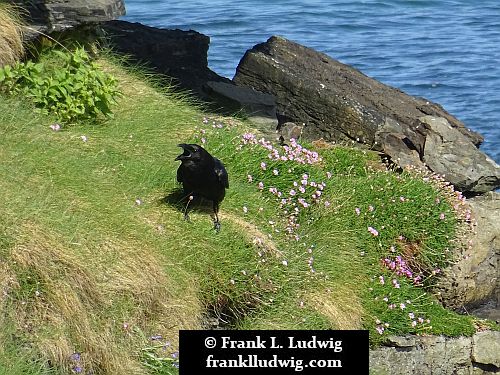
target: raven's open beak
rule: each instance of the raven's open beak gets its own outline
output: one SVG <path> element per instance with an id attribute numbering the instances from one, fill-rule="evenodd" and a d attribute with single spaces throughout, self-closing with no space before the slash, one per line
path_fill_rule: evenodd
<path id="1" fill-rule="evenodd" d="M 193 151 L 189 145 L 187 144 L 179 144 L 178 146 L 182 148 L 183 148 L 183 153 L 178 156 L 174 159 L 175 161 L 180 160 L 182 160 L 190 156 L 192 151 Z"/>

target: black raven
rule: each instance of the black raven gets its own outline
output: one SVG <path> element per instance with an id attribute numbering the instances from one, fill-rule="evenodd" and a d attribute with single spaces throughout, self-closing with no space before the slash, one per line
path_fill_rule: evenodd
<path id="1" fill-rule="evenodd" d="M 222 162 L 208 153 L 204 148 L 196 144 L 183 144 L 177 145 L 183 149 L 183 153 L 174 159 L 182 161 L 177 171 L 177 181 L 183 184 L 183 189 L 188 199 L 186 209 L 184 214 L 186 219 L 188 219 L 187 208 L 192 197 L 196 196 L 200 196 L 213 202 L 214 220 L 214 229 L 218 232 L 220 229 L 220 223 L 218 217 L 219 206 L 225 195 L 225 189 L 229 187 L 228 174 Z"/>

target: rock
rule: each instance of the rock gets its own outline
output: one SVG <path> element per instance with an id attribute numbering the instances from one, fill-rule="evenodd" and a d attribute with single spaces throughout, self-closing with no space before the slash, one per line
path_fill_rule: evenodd
<path id="1" fill-rule="evenodd" d="M 500 332 L 496 331 L 484 331 L 476 333 L 473 337 L 473 344 L 472 357 L 475 362 L 494 366 L 500 369 Z"/>
<path id="2" fill-rule="evenodd" d="M 370 373 L 391 375 L 432 374 L 457 374 L 468 375 L 497 373 L 500 359 L 499 340 L 500 332 L 491 331 L 477 333 L 472 337 L 462 337 L 450 338 L 442 336 L 416 336 L 410 335 L 399 337 L 391 337 L 386 345 L 370 351 Z"/>
<path id="3" fill-rule="evenodd" d="M 278 116 L 295 123 L 305 123 L 304 136 L 310 139 L 323 138 L 328 141 L 345 141 L 354 140 L 387 155 L 401 166 L 412 165 L 423 166 L 425 161 L 443 169 L 445 175 L 455 179 L 451 182 L 468 192 L 482 193 L 500 186 L 500 168 L 476 148 L 484 139 L 478 134 L 472 131 L 437 104 L 408 95 L 399 90 L 383 84 L 346 65 L 342 64 L 326 55 L 280 37 L 271 37 L 268 41 L 257 45 L 247 52 L 240 62 L 233 80 L 236 84 L 276 96 Z M 469 144 L 466 150 L 473 165 L 467 168 L 464 160 L 456 173 L 453 160 L 448 153 L 453 151 L 447 138 L 449 131 L 444 135 L 438 132 L 441 128 L 423 121 L 429 117 L 445 119 L 453 131 L 452 136 Z M 439 164 L 436 160 L 440 154 L 448 159 Z M 430 148 L 427 144 L 429 133 L 434 146 Z M 440 136 L 443 140 L 444 146 L 436 142 Z M 436 156 L 429 154 L 435 151 L 441 153 Z M 457 158 L 463 158 L 462 152 Z"/>
<path id="4" fill-rule="evenodd" d="M 471 239 L 471 246 L 452 266 L 445 269 L 435 288 L 438 296 L 443 305 L 450 308 L 457 309 L 465 307 L 467 311 L 484 303 L 492 307 L 492 311 L 488 311 L 488 315 L 482 316 L 494 319 L 500 319 L 500 193 L 490 192 L 482 196 L 478 196 L 467 200 L 472 216 L 477 221 L 477 231 Z M 496 309 L 496 317 L 494 314 Z"/>
<path id="5" fill-rule="evenodd" d="M 243 111 L 248 117 L 264 118 L 268 118 L 272 120 L 272 122 L 277 122 L 276 115 L 276 104 L 274 96 L 256 91 L 250 88 L 237 86 L 232 83 L 211 81 L 206 83 L 206 90 L 213 98 L 218 97 L 217 101 L 223 104 L 225 108 L 235 112 L 238 111 Z"/>
<path id="6" fill-rule="evenodd" d="M 500 183 L 500 167 L 491 159 L 481 152 L 471 143 L 469 139 L 449 124 L 448 120 L 442 117 L 436 117 L 428 115 L 418 119 L 429 126 L 424 149 L 423 160 L 432 171 L 445 176 L 446 180 L 451 182 L 458 190 L 475 193 L 481 193 L 495 189 Z"/>
<path id="7" fill-rule="evenodd" d="M 293 139 L 298 140 L 302 135 L 304 127 L 296 124 L 292 122 L 286 122 L 278 126 L 278 131 L 280 135 L 283 139 L 283 142 L 287 142 L 291 139 Z"/>
<path id="8" fill-rule="evenodd" d="M 185 90 L 190 90 L 198 96 L 204 99 L 210 98 L 204 88 L 207 81 L 232 83 L 231 81 L 218 75 L 208 68 L 207 55 L 210 37 L 194 31 L 171 30 L 146 26 L 139 23 L 132 23 L 124 21 L 110 21 L 102 24 L 103 29 L 110 39 L 111 44 L 115 52 L 128 56 L 134 62 L 144 63 L 158 73 L 164 74 L 174 79 L 174 84 Z"/>
<path id="9" fill-rule="evenodd" d="M 28 12 L 28 22 L 44 32 L 57 32 L 85 24 L 94 23 L 116 19 L 125 14 L 124 0 L 21 0 L 11 0 L 11 2 L 20 6 Z"/>

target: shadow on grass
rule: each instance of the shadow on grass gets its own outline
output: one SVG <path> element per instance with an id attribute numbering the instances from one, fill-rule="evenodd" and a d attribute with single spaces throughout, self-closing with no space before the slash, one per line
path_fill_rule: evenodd
<path id="1" fill-rule="evenodd" d="M 211 218 L 213 215 L 212 201 L 210 201 L 200 197 L 195 197 L 190 201 L 188 206 L 188 195 L 184 192 L 182 188 L 176 188 L 170 192 L 164 197 L 160 199 L 160 204 L 165 204 L 173 208 L 182 213 L 184 213 L 187 205 L 187 210 L 188 214 L 191 212 L 198 212 L 210 214 Z"/>

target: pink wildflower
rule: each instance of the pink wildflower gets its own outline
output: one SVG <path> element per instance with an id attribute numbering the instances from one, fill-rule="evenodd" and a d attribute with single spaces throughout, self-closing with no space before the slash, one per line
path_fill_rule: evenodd
<path id="1" fill-rule="evenodd" d="M 60 124 L 56 123 L 55 123 L 51 125 L 50 124 L 50 128 L 54 131 L 59 131 L 61 128 Z"/>

